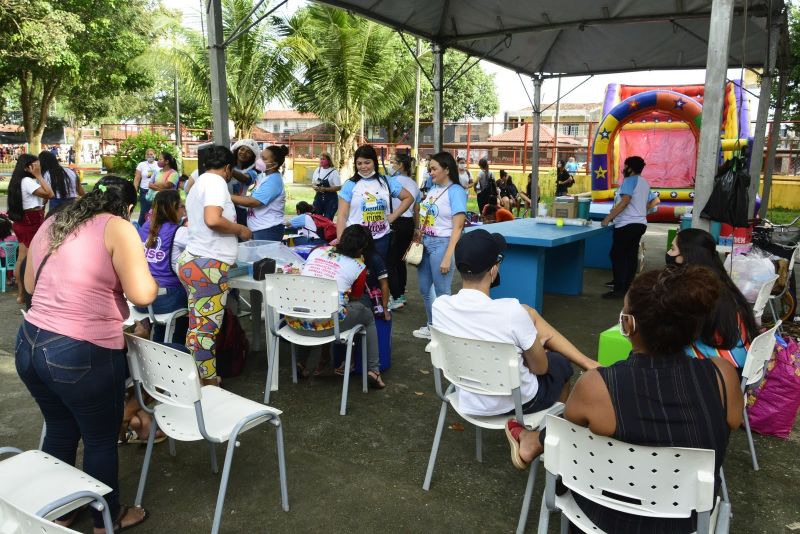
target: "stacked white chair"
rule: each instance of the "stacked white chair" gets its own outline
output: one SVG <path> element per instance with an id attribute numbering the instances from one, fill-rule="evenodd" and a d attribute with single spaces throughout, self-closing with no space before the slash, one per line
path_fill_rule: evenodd
<path id="1" fill-rule="evenodd" d="M 697 512 L 697 534 L 724 533 L 729 531 L 730 503 L 726 500 L 715 499 L 715 450 L 633 445 L 610 438 L 596 435 L 587 428 L 579 426 L 558 417 L 547 415 L 547 434 L 545 440 L 544 463 L 547 477 L 541 508 L 538 532 L 544 534 L 548 533 L 549 517 L 552 512 L 561 512 L 561 532 L 566 533 L 570 521 L 583 532 L 603 533 L 578 506 L 572 495 L 577 494 L 601 506 L 621 512 L 653 518 L 673 519 L 690 517 L 693 512 Z M 561 495 L 556 495 L 556 483 L 559 479 L 569 491 Z"/>
<path id="2" fill-rule="evenodd" d="M 4 499 L 10 506 L 15 507 L 26 513 L 41 517 L 46 521 L 52 521 L 87 504 L 102 513 L 106 530 L 111 533 L 113 524 L 107 504 L 103 496 L 111 492 L 111 488 L 78 469 L 55 458 L 51 455 L 39 450 L 22 451 L 12 447 L 2 447 L 0 451 L 0 455 L 12 455 L 0 462 L 0 498 Z M 0 527 L 0 532 L 7 533 Z"/>
<path id="3" fill-rule="evenodd" d="M 436 391 L 442 403 L 423 487 L 425 491 L 429 490 L 448 409 L 451 406 L 456 413 L 476 428 L 476 459 L 482 462 L 482 429 L 504 430 L 509 415 L 489 416 L 479 416 L 466 414 L 461 411 L 456 386 L 470 392 L 486 395 L 511 396 L 515 399 L 515 419 L 530 428 L 542 429 L 546 414 L 561 414 L 564 408 L 563 403 L 557 403 L 547 410 L 523 415 L 520 388 L 519 362 L 520 350 L 512 344 L 469 339 L 448 335 L 431 326 L 431 340 L 426 350 L 431 353 Z M 540 458 L 531 464 L 517 528 L 518 533 L 523 532 L 527 520 L 530 502 Z M 445 392 L 442 386 L 442 374 L 451 383 Z"/>
<path id="4" fill-rule="evenodd" d="M 191 355 L 154 342 L 126 334 L 128 350 L 128 363 L 138 399 L 143 408 L 154 416 L 148 441 L 135 504 L 141 505 L 157 429 L 161 428 L 168 437 L 178 441 L 207 441 L 211 452 L 212 472 L 217 473 L 215 443 L 227 443 L 227 448 L 213 522 L 212 534 L 216 534 L 219 529 L 231 465 L 240 434 L 263 423 L 271 423 L 276 429 L 278 462 L 282 508 L 285 512 L 289 510 L 284 452 L 283 429 L 280 417 L 281 411 L 241 397 L 215 386 L 201 386 L 195 362 Z M 158 402 L 152 410 L 142 400 L 142 389 Z"/>
<path id="5" fill-rule="evenodd" d="M 264 403 L 269 402 L 272 377 L 279 360 L 279 347 L 281 338 L 291 343 L 293 382 L 297 384 L 296 345 L 308 347 L 319 346 L 331 343 L 346 343 L 346 352 L 344 366 L 344 377 L 339 415 L 346 415 L 348 390 L 353 349 L 356 335 L 361 336 L 362 360 L 362 391 L 367 394 L 367 360 L 366 331 L 363 326 L 358 325 L 344 332 L 340 331 L 338 315 L 340 306 L 339 293 L 336 281 L 307 276 L 282 274 L 266 275 L 266 301 L 268 308 L 269 327 L 273 336 L 273 346 L 268 348 L 268 372 L 266 381 Z M 317 337 L 306 335 L 282 322 L 275 326 L 274 318 L 278 314 L 287 315 L 304 320 L 332 320 L 335 329 L 332 335 Z"/>
<path id="6" fill-rule="evenodd" d="M 167 343 L 172 341 L 172 339 L 177 318 L 188 315 L 188 308 L 180 309 L 172 312 L 160 314 L 155 314 L 153 310 L 152 304 L 147 306 L 147 313 L 136 310 L 133 304 L 128 301 L 129 311 L 129 318 L 123 323 L 125 327 L 133 325 L 135 321 L 142 321 L 148 318 L 151 324 L 150 335 L 150 339 L 154 341 L 155 325 L 163 325 L 165 328 L 163 342 Z M 157 295 L 166 295 L 166 289 L 159 287 Z"/>
<path id="7" fill-rule="evenodd" d="M 59 534 L 70 533 L 74 534 L 78 532 L 69 528 L 58 525 L 45 518 L 36 515 L 14 505 L 4 498 L 0 496 L 0 531 L 4 534 Z"/>
<path id="8" fill-rule="evenodd" d="M 755 317 L 758 324 L 761 324 L 761 320 L 765 308 L 770 299 L 771 292 L 778 278 L 778 274 L 776 274 L 769 279 L 765 280 L 757 295 L 753 308 L 754 317 Z"/>

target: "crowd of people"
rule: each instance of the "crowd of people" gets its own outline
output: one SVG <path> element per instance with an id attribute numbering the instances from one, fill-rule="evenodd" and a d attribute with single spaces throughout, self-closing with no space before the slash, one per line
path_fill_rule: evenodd
<path id="1" fill-rule="evenodd" d="M 466 233 L 468 190 L 476 190 L 480 209 L 489 221 L 512 220 L 514 209 L 531 209 L 540 193 L 520 192 L 504 170 L 496 180 L 485 158 L 474 180 L 462 160 L 445 151 L 429 155 L 423 189 L 416 184 L 415 160 L 404 153 L 391 156 L 382 174 L 375 148 L 364 144 L 353 155 L 354 174 L 343 181 L 330 154 L 322 154 L 313 178 L 314 202 L 297 202 L 294 217 L 285 218 L 286 195 L 281 172 L 288 151 L 282 146 L 260 147 L 247 138 L 228 148 L 214 145 L 203 159 L 204 171 L 187 180 L 180 178 L 174 156 L 148 149 L 132 181 L 107 175 L 86 193 L 73 173 L 47 153 L 19 156 L 9 187 L 9 215 L 20 243 L 19 302 L 31 301 L 16 340 L 16 370 L 44 414 L 47 427 L 43 450 L 74 466 L 79 440 L 84 441 L 84 471 L 113 488 L 106 498 L 119 528 L 134 526 L 148 518 L 145 509 L 122 506 L 119 496 L 117 443 L 122 426 L 135 425 L 140 436 L 151 422 L 126 395 L 123 327 L 129 305 L 162 313 L 188 308 L 185 348 L 194 356 L 202 384 L 218 386 L 217 343 L 229 294 L 229 271 L 236 262 L 239 243 L 253 239 L 280 241 L 287 229 L 299 233 L 304 243 L 315 245 L 300 274 L 336 280 L 340 297 L 339 328 L 365 327 L 369 384 L 378 390 L 387 387 L 380 369 L 377 321 L 391 319 L 391 313 L 405 306 L 409 267 L 403 256 L 414 243 L 423 247 L 416 274 L 426 320 L 412 335 L 430 340 L 432 328 L 455 336 L 514 344 L 520 351 L 518 364 L 524 413 L 540 411 L 559 401 L 566 402 L 565 418 L 601 434 L 632 443 L 709 448 L 717 452 L 717 468 L 723 463 L 729 432 L 741 423 L 742 398 L 737 385 L 749 344 L 759 331 L 751 307 L 723 269 L 709 233 L 694 229 L 680 232 L 665 257 L 666 267 L 637 276 L 633 262 L 653 202 L 640 157 L 627 158 L 618 200 L 603 224 L 614 222 L 612 297 L 623 298 L 618 327 L 634 348 L 629 359 L 602 369 L 538 313 L 515 299 L 492 299 L 490 289 L 498 285 L 507 243 L 489 226 Z M 585 499 L 578 505 L 607 532 L 690 532 L 693 519 L 660 522 L 620 512 L 607 512 Z M 515 467 L 526 468 L 543 449 L 544 434 L 526 429 L 510 418 L 506 430 Z M 512 415 L 515 406 L 512 397 L 482 395 L 460 390 L 460 409 L 473 415 Z M 328 336 L 334 328 L 332 319 L 310 321 L 287 316 L 287 325 L 307 336 Z M 575 162 L 559 163 L 556 186 L 567 189 L 574 183 Z M 308 376 L 305 353 L 298 358 L 299 376 Z M 452 295 L 454 272 L 458 271 L 464 287 Z M 103 533 L 101 514 L 94 513 L 95 534 Z M 153 325 L 139 324 L 136 332 L 146 336 Z M 138 204 L 138 225 L 129 222 Z M 575 367 L 583 374 L 574 382 Z"/>

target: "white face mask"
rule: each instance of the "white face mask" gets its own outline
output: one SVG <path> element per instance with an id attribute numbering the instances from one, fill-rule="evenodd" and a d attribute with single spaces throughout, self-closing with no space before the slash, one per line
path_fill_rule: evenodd
<path id="1" fill-rule="evenodd" d="M 361 178 L 369 178 L 375 175 L 374 171 L 368 174 L 363 173 L 359 171 L 358 174 Z"/>
<path id="2" fill-rule="evenodd" d="M 386 167 L 387 173 L 391 176 L 395 174 L 396 170 L 393 164 L 391 162 L 386 165 Z"/>
<path id="3" fill-rule="evenodd" d="M 466 169 L 466 164 L 464 163 L 459 163 L 458 166 L 459 170 L 463 171 L 464 170 Z"/>
<path id="4" fill-rule="evenodd" d="M 149 163 L 153 163 L 155 161 L 155 157 L 151 155 L 148 155 L 146 158 L 146 159 L 148 162 Z"/>
<path id="5" fill-rule="evenodd" d="M 619 317 L 619 330 L 621 335 L 625 337 L 630 337 L 630 336 L 636 328 L 635 322 L 635 318 L 633 315 L 620 312 Z M 626 332 L 624 328 L 623 321 L 623 317 L 629 317 L 632 323 L 632 329 L 630 332 Z"/>

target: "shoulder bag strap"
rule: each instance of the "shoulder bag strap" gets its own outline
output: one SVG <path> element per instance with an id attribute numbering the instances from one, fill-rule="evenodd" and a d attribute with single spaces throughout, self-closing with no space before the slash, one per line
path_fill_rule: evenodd
<path id="1" fill-rule="evenodd" d="M 52 254 L 52 252 L 48 252 L 50 253 L 47 253 L 42 262 L 37 270 L 35 277 L 34 284 L 34 292 L 38 282 L 38 280 L 41 274 L 43 268 Z M 23 283 L 24 285 L 24 280 L 20 282 L 17 283 Z"/>
<path id="2" fill-rule="evenodd" d="M 431 202 L 429 206 L 432 207 L 449 189 L 453 184 L 451 183 L 450 185 Z M 425 225 L 421 226 L 420 231 L 424 233 Z M 424 220 L 427 220 L 427 214 L 426 212 L 426 216 Z"/>

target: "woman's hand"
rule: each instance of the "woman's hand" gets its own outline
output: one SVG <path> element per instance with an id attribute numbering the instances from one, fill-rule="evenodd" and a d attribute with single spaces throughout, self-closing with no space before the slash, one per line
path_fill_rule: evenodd
<path id="1" fill-rule="evenodd" d="M 451 266 L 451 257 L 447 254 L 446 253 L 440 265 L 440 270 L 441 274 L 445 275 L 449 273 Z"/>
<path id="2" fill-rule="evenodd" d="M 248 241 L 253 238 L 252 237 L 252 232 L 247 226 L 241 225 L 240 224 L 240 228 L 238 234 L 237 232 L 237 237 L 243 241 Z"/>
<path id="3" fill-rule="evenodd" d="M 38 160 L 33 162 L 29 165 L 28 169 L 31 174 L 38 179 L 42 179 L 43 177 L 41 172 L 41 168 L 40 163 Z"/>
<path id="4" fill-rule="evenodd" d="M 387 309 L 384 309 L 384 313 L 383 313 L 385 321 L 391 321 L 392 318 L 391 311 Z"/>
<path id="5" fill-rule="evenodd" d="M 422 233 L 420 229 L 419 228 L 415 228 L 412 240 L 416 243 L 421 243 L 422 239 Z"/>

